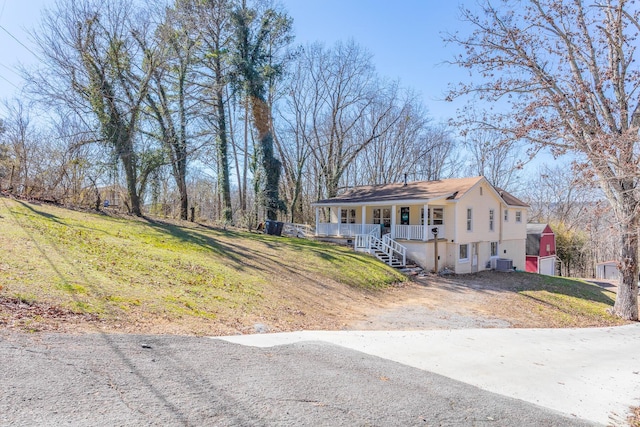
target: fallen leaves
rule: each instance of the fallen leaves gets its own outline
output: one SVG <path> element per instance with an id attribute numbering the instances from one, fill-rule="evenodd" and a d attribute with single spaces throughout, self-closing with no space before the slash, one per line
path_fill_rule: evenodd
<path id="1" fill-rule="evenodd" d="M 71 321 L 94 321 L 98 320 L 98 315 L 79 313 L 53 305 L 28 301 L 19 298 L 11 297 L 4 297 L 0 296 L 0 325 L 7 327 L 17 327 L 21 329 L 28 329 L 34 331 L 58 329 L 60 322 Z"/>

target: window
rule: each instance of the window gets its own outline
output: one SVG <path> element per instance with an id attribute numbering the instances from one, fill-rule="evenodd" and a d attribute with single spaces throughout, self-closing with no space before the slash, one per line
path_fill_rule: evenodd
<path id="1" fill-rule="evenodd" d="M 429 208 L 427 212 L 427 225 L 444 225 L 444 208 Z M 424 207 L 421 210 L 421 225 L 424 225 Z"/>
<path id="2" fill-rule="evenodd" d="M 382 220 L 385 227 L 390 227 L 391 225 L 391 209 L 389 208 L 384 208 L 382 211 Z"/>
<path id="3" fill-rule="evenodd" d="M 459 247 L 459 261 L 467 261 L 469 260 L 468 253 L 468 244 L 461 244 Z"/>
<path id="4" fill-rule="evenodd" d="M 522 212 L 520 211 L 516 211 L 515 216 L 515 221 L 517 222 L 521 222 L 522 220 Z"/>
<path id="5" fill-rule="evenodd" d="M 490 242 L 490 256 L 493 257 L 498 256 L 498 242 Z"/>
<path id="6" fill-rule="evenodd" d="M 495 210 L 491 209 L 489 211 L 489 229 L 490 231 L 494 231 L 494 211 Z"/>
<path id="7" fill-rule="evenodd" d="M 467 220 L 466 227 L 467 231 L 472 231 L 472 210 L 473 209 L 469 208 L 467 210 Z"/>
<path id="8" fill-rule="evenodd" d="M 508 221 L 508 209 L 505 209 L 504 214 L 504 220 L 505 222 Z"/>
<path id="9" fill-rule="evenodd" d="M 349 223 L 350 224 L 355 224 L 356 222 L 356 210 L 354 209 L 342 209 L 341 212 L 341 223 L 345 224 Z"/>
<path id="10" fill-rule="evenodd" d="M 381 224 L 385 227 L 390 227 L 391 221 L 391 209 L 387 208 L 382 209 L 378 208 L 373 210 L 373 224 Z"/>
<path id="11" fill-rule="evenodd" d="M 432 210 L 433 216 L 432 214 L 433 221 L 428 225 L 442 225 L 444 216 L 443 213 L 443 208 L 433 208 Z"/>
<path id="12" fill-rule="evenodd" d="M 550 253 L 550 244 L 546 244 L 546 252 L 549 253 Z"/>

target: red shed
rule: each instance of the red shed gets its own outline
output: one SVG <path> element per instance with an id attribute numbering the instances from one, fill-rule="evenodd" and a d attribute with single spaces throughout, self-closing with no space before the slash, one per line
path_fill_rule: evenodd
<path id="1" fill-rule="evenodd" d="M 556 271 L 555 267 L 556 261 L 555 235 L 548 224 L 533 224 L 529 223 L 527 227 L 526 258 L 526 271 L 540 274 L 551 275 L 555 275 Z"/>

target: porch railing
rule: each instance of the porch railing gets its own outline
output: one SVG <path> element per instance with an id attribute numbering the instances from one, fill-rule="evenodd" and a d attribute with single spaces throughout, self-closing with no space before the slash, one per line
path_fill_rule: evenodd
<path id="1" fill-rule="evenodd" d="M 380 229 L 380 225 L 374 224 L 355 224 L 333 223 L 318 223 L 316 230 L 318 236 L 344 237 L 351 238 L 361 234 L 368 234 L 377 232 L 379 238 Z"/>
<path id="2" fill-rule="evenodd" d="M 380 224 L 355 224 L 333 223 L 319 223 L 317 226 L 317 235 L 322 236 L 333 237 L 354 238 L 359 234 L 365 235 L 372 234 L 380 238 Z M 424 225 L 395 225 L 395 239 L 406 240 L 424 240 Z M 434 239 L 433 228 L 438 228 L 438 237 L 441 238 L 445 237 L 445 225 L 432 225 L 427 227 L 427 240 Z"/>
<path id="3" fill-rule="evenodd" d="M 307 224 L 284 223 L 283 228 L 283 234 L 298 237 L 307 237 L 312 236 L 314 232 L 313 227 Z"/>
<path id="4" fill-rule="evenodd" d="M 418 225 L 395 225 L 395 239 L 414 240 L 423 240 L 424 234 L 424 226 Z"/>
<path id="5" fill-rule="evenodd" d="M 403 240 L 424 240 L 424 225 L 395 225 L 395 238 Z M 438 228 L 438 237 L 440 238 L 445 236 L 445 230 L 444 225 L 435 225 L 431 226 L 427 226 L 427 240 L 430 240 L 434 238 L 434 234 L 432 232 L 432 228 Z"/>

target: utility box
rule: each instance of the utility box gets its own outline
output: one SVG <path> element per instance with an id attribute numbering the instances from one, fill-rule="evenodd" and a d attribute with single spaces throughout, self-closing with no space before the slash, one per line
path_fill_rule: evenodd
<path id="1" fill-rule="evenodd" d="M 500 258 L 496 260 L 496 265 L 495 269 L 498 271 L 509 271 L 513 270 L 513 260 L 510 259 Z"/>

